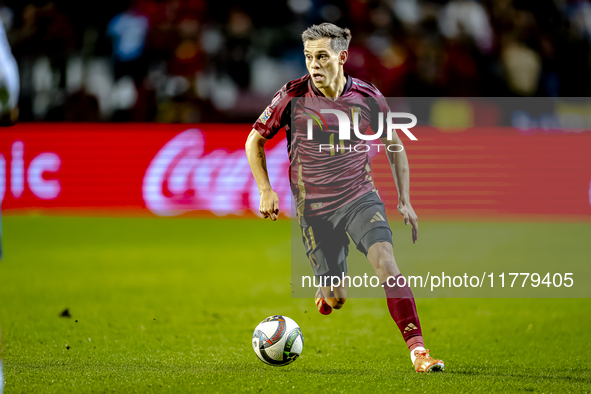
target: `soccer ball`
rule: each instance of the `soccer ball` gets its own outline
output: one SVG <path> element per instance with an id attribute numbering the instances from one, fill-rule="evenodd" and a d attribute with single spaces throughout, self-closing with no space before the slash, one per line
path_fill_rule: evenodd
<path id="1" fill-rule="evenodd" d="M 284 366 L 289 364 L 296 360 L 300 355 L 303 349 L 303 335 L 301 329 L 295 321 L 288 317 L 280 315 L 274 315 L 263 320 L 256 328 L 253 334 L 252 343 L 254 351 L 260 360 L 265 363 L 274 366 Z"/>

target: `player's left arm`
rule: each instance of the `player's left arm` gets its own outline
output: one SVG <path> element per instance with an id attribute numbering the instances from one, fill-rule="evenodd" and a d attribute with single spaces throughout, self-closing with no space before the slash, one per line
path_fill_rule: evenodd
<path id="1" fill-rule="evenodd" d="M 389 149 L 385 149 L 388 159 L 390 163 L 399 198 L 398 207 L 399 213 L 403 216 L 405 225 L 411 224 L 412 228 L 412 239 L 414 244 L 418 239 L 418 218 L 410 202 L 409 182 L 409 165 L 407 155 L 403 145 L 395 130 L 393 129 L 391 141 L 386 137 L 381 138 L 382 143 L 387 147 L 393 144 L 396 144 Z"/>

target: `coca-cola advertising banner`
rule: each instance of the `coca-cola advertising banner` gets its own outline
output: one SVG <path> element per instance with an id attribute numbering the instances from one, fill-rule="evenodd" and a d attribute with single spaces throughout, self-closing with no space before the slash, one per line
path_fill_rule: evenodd
<path id="1" fill-rule="evenodd" d="M 38 124 L 19 124 L 0 132 L 0 195 L 4 214 L 29 213 L 99 215 L 150 215 L 167 216 L 212 214 L 220 216 L 258 214 L 259 194 L 247 162 L 244 147 L 251 125 L 208 124 L 188 125 L 146 124 Z M 409 158 L 411 173 L 411 200 L 421 219 L 441 217 L 464 220 L 470 218 L 519 218 L 525 215 L 540 215 L 558 218 L 591 219 L 591 132 L 579 132 L 523 135 L 510 128 L 475 128 L 453 133 L 446 133 L 430 127 L 417 127 L 413 129 L 417 142 L 401 136 Z M 289 164 L 285 134 L 280 133 L 266 144 L 269 178 L 280 199 L 280 209 L 286 216 L 290 214 Z M 373 178 L 388 209 L 396 210 L 396 189 L 386 155 L 378 154 L 372 160 Z"/>

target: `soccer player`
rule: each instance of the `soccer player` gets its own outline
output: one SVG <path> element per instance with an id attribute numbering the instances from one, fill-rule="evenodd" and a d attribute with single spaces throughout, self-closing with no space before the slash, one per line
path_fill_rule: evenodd
<path id="1" fill-rule="evenodd" d="M 361 252 L 365 254 L 385 290 L 389 312 L 396 323 L 410 351 L 411 360 L 417 372 L 443 371 L 444 363 L 431 357 L 424 346 L 421 328 L 412 291 L 408 285 L 400 286 L 388 277 L 398 278 L 400 273 L 394 258 L 391 231 L 386 217 L 385 206 L 379 197 L 370 175 L 369 156 L 363 149 L 335 152 L 333 144 L 330 152 L 318 152 L 318 141 L 307 141 L 306 129 L 292 125 L 292 99 L 341 102 L 354 101 L 358 112 L 376 129 L 377 111 L 388 112 L 384 97 L 374 85 L 346 74 L 343 68 L 348 56 L 348 47 L 351 37 L 351 32 L 328 22 L 308 28 L 302 35 L 306 64 L 309 74 L 287 83 L 276 94 L 272 102 L 255 123 L 246 143 L 246 154 L 260 193 L 260 212 L 264 217 L 275 221 L 279 215 L 278 198 L 269 181 L 264 145 L 284 127 L 289 141 L 291 189 L 296 199 L 298 221 L 302 229 L 304 245 L 315 275 L 319 278 L 330 276 L 340 276 L 347 273 L 348 234 Z M 413 244 L 418 239 L 418 220 L 409 199 L 409 167 L 405 150 L 397 152 L 387 152 L 399 196 L 398 210 L 406 225 L 411 224 Z M 319 287 L 315 300 L 318 310 L 324 314 L 342 308 L 347 298 L 347 288 L 345 280 L 339 287 Z M 339 130 L 338 124 L 328 122 L 326 132 L 314 134 L 314 140 Z M 390 140 L 382 138 L 384 146 L 402 143 L 394 131 Z M 347 142 L 356 145 L 365 144 L 364 140 L 353 138 Z M 336 120 L 335 116 L 326 116 L 323 120 Z M 334 134 L 328 141 L 335 141 Z"/>

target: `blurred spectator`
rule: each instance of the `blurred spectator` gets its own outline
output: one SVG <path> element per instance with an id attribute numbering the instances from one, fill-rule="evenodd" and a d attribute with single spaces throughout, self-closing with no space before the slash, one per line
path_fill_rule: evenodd
<path id="1" fill-rule="evenodd" d="M 502 49 L 502 61 L 507 77 L 507 83 L 510 90 L 517 95 L 526 96 L 534 96 L 537 90 L 541 71 L 541 59 L 538 53 L 516 40 L 511 36 L 507 36 L 503 38 Z"/>
<path id="2" fill-rule="evenodd" d="M 112 40 L 115 74 L 116 80 L 125 75 L 132 76 L 138 85 L 141 81 L 146 72 L 147 67 L 143 58 L 145 43 L 149 25 L 148 18 L 140 13 L 137 4 L 139 1 L 135 0 L 133 5 L 128 9 L 114 16 L 110 21 L 107 27 L 107 34 Z"/>
<path id="3" fill-rule="evenodd" d="M 440 30 L 445 37 L 449 39 L 457 39 L 464 35 L 474 42 L 482 52 L 487 53 L 492 50 L 493 42 L 493 36 L 487 12 L 481 4 L 474 0 L 452 0 L 443 7 L 439 21 Z"/>
<path id="4" fill-rule="evenodd" d="M 18 119 L 18 102 L 20 90 L 20 84 L 17 64 L 12 52 L 6 36 L 4 25 L 5 21 L 4 16 L 0 25 L 0 125 L 13 125 Z M 11 13 L 7 13 L 3 7 L 0 12 L 3 16 L 8 14 L 9 18 Z M 6 21 L 7 26 L 10 27 L 11 19 Z"/>
<path id="5" fill-rule="evenodd" d="M 248 87 L 250 83 L 250 62 L 249 53 L 251 45 L 252 23 L 251 17 L 247 13 L 240 8 L 231 9 L 225 29 L 225 46 L 222 52 L 223 54 L 222 66 L 228 74 L 239 87 L 244 89 Z"/>

